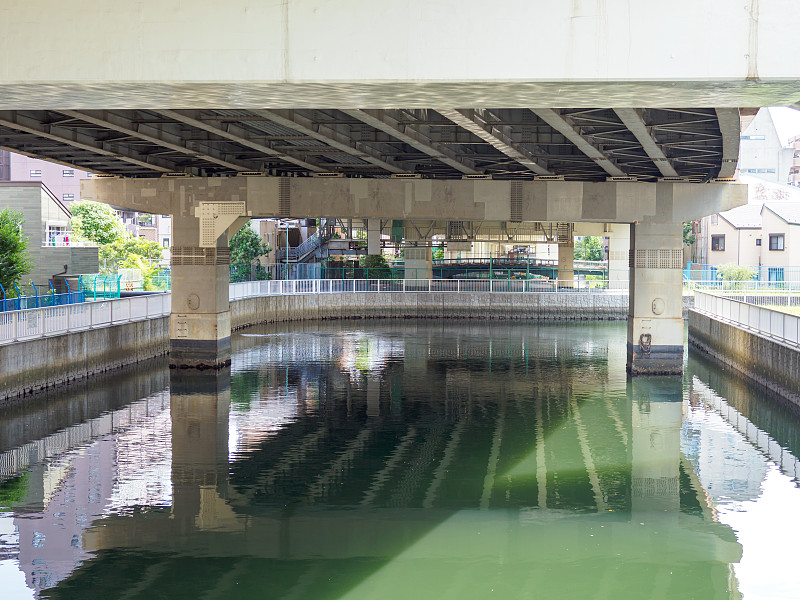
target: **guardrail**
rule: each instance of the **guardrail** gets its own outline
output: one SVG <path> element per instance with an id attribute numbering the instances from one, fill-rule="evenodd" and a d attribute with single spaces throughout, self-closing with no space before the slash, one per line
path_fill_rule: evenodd
<path id="1" fill-rule="evenodd" d="M 469 293 L 475 292 L 494 293 L 612 293 L 627 294 L 628 281 L 571 281 L 519 280 L 451 280 L 429 279 L 385 280 L 372 279 L 346 280 L 315 279 L 241 282 L 230 284 L 229 291 L 230 300 L 261 296 L 344 293 Z M 0 313 L 0 344 L 5 344 L 170 315 L 171 293 L 151 295 Z"/>
<path id="2" fill-rule="evenodd" d="M 712 293 L 696 291 L 694 309 L 741 327 L 763 336 L 773 339 L 794 347 L 800 348 L 800 317 L 784 312 L 744 302 Z"/>
<path id="3" fill-rule="evenodd" d="M 689 280 L 683 279 L 684 288 L 692 290 L 710 291 L 724 293 L 744 293 L 749 292 L 765 294 L 800 294 L 800 280 L 784 281 L 763 281 L 753 280 L 741 281 L 719 280 Z"/>
<path id="4" fill-rule="evenodd" d="M 166 316 L 170 314 L 170 294 L 155 294 L 148 296 L 57 306 L 0 313 L 0 344 L 22 341 L 74 332 Z"/>
<path id="5" fill-rule="evenodd" d="M 501 293 L 544 293 L 567 292 L 598 293 L 627 293 L 628 281 L 602 281 L 510 280 L 487 280 L 403 279 L 399 280 L 385 279 L 315 279 L 311 280 L 288 280 L 241 282 L 230 285 L 230 300 L 259 296 L 309 294 L 352 293 L 433 293 L 444 292 L 449 293 L 472 292 Z"/>

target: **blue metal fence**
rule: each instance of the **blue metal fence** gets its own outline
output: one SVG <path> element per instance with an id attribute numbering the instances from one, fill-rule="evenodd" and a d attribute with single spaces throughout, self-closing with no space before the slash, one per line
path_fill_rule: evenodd
<path id="1" fill-rule="evenodd" d="M 0 312 L 12 311 L 72 304 L 82 303 L 86 301 L 85 291 L 82 289 L 75 291 L 70 290 L 63 293 L 56 293 L 51 283 L 49 291 L 40 294 L 40 288 L 31 283 L 32 293 L 25 294 L 18 286 L 14 285 L 13 297 L 8 297 L 13 294 L 7 294 L 5 289 L 0 285 L 0 293 L 2 293 L 2 299 L 0 299 Z M 67 286 L 69 290 L 69 284 Z"/>

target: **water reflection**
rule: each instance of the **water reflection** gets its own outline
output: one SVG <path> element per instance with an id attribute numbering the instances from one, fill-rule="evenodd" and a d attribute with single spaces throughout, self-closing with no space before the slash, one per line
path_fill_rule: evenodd
<path id="1" fill-rule="evenodd" d="M 740 433 L 726 446 L 698 422 L 700 382 L 690 378 L 685 400 L 680 378 L 625 378 L 625 329 L 615 324 L 548 325 L 464 324 L 405 321 L 358 328 L 351 323 L 300 325 L 293 330 L 253 329 L 234 340 L 233 370 L 220 373 L 172 371 L 168 400 L 161 391 L 129 402 L 130 412 L 143 415 L 76 443 L 47 461 L 30 461 L 25 502 L 15 504 L 12 520 L 19 529 L 19 564 L 29 584 L 51 598 L 107 597 L 432 598 L 538 597 L 595 598 L 738 598 L 740 584 L 731 568 L 743 555 L 731 524 L 720 518 L 721 484 L 738 489 L 742 499 L 757 498 L 760 488 L 751 482 L 740 490 L 740 472 L 718 466 L 737 455 L 753 482 L 767 476 L 752 456 L 730 450 L 748 439 Z M 40 477 L 36 469 L 61 469 L 62 477 L 48 480 L 54 493 L 38 505 L 27 501 Z"/>

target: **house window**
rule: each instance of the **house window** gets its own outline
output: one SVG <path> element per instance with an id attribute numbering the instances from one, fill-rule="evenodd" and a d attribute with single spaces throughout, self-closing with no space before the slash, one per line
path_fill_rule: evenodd
<path id="1" fill-rule="evenodd" d="M 74 170 L 70 169 L 65 169 L 67 170 L 62 170 L 62 176 L 65 177 L 74 177 Z"/>
<path id="2" fill-rule="evenodd" d="M 67 230 L 66 226 L 48 225 L 46 234 L 47 244 L 51 246 L 65 246 L 69 245 L 69 233 Z"/>
<path id="3" fill-rule="evenodd" d="M 775 281 L 779 282 L 784 281 L 784 268 L 774 268 L 772 267 L 768 269 L 768 281 Z"/>
<path id="4" fill-rule="evenodd" d="M 769 234 L 769 250 L 774 251 L 780 251 L 784 250 L 784 234 Z"/>
<path id="5" fill-rule="evenodd" d="M 68 193 L 62 196 L 63 201 L 70 202 L 74 200 L 74 194 Z"/>
<path id="6" fill-rule="evenodd" d="M 169 248 L 169 243 L 170 241 L 168 237 L 164 237 L 162 241 L 162 247 L 165 248 Z"/>
<path id="7" fill-rule="evenodd" d="M 717 214 L 714 214 L 710 216 L 711 221 L 712 226 L 713 225 L 717 225 L 718 223 L 718 216 Z"/>
<path id="8" fill-rule="evenodd" d="M 30 170 L 30 177 L 40 177 L 43 175 L 42 174 L 41 170 L 37 170 Z"/>
<path id="9" fill-rule="evenodd" d="M 755 245 L 757 246 L 761 246 L 762 245 L 762 241 L 761 238 L 757 238 L 755 241 Z"/>
<path id="10" fill-rule="evenodd" d="M 725 235 L 711 235 L 711 251 L 725 251 Z"/>

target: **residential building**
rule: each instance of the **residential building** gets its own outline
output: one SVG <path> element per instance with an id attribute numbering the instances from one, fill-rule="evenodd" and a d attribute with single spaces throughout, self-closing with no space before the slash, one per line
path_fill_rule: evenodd
<path id="1" fill-rule="evenodd" d="M 9 152 L 0 149 L 0 182 L 41 182 L 55 198 L 59 200 L 68 208 L 71 202 L 80 200 L 80 179 L 92 178 L 92 173 L 70 167 Z M 129 234 L 135 237 L 142 237 L 159 243 L 165 249 L 164 253 L 166 260 L 170 257 L 169 248 L 171 244 L 171 220 L 168 216 L 117 210 Z"/>
<path id="2" fill-rule="evenodd" d="M 51 194 L 68 206 L 70 202 L 80 199 L 80 180 L 92 177 L 91 173 L 70 167 L 9 152 L 0 149 L 0 181 L 29 182 L 41 182 L 48 188 Z"/>
<path id="3" fill-rule="evenodd" d="M 29 181 L 27 182 L 0 182 L 0 210 L 8 208 L 19 211 L 23 214 L 25 221 L 24 225 L 25 233 L 28 238 L 28 248 L 35 269 L 25 277 L 24 282 L 33 281 L 37 286 L 42 284 L 46 290 L 49 286 L 47 282 L 53 279 L 61 279 L 66 276 L 98 272 L 98 247 L 71 240 L 70 222 L 71 214 L 64 202 L 54 196 L 42 182 Z"/>
<path id="4" fill-rule="evenodd" d="M 800 277 L 800 202 L 784 201 L 752 203 L 711 216 L 708 220 L 706 243 L 708 257 L 702 275 L 698 274 L 695 279 L 714 279 L 716 268 L 721 265 L 732 263 L 756 268 L 758 279 L 766 281 L 783 281 Z"/>
<path id="5" fill-rule="evenodd" d="M 800 203 L 775 203 L 765 204 L 761 212 L 762 222 L 761 265 L 768 267 L 767 279 L 774 281 L 783 281 L 790 278 L 785 271 L 785 267 L 800 266 Z"/>
<path id="6" fill-rule="evenodd" d="M 708 233 L 709 247 L 707 264 L 718 265 L 731 263 L 745 265 L 757 265 L 761 263 L 761 240 L 762 236 L 761 223 L 762 204 L 749 204 L 709 217 Z"/>

